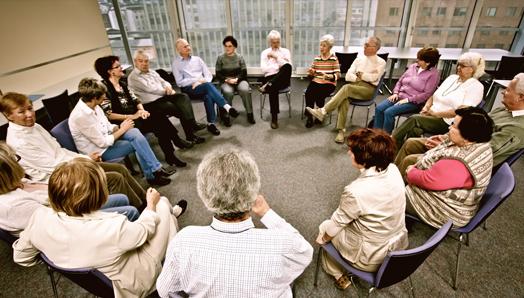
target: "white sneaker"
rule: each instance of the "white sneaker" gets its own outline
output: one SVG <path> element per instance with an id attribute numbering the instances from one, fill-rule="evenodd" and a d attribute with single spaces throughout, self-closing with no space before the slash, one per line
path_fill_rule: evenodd
<path id="1" fill-rule="evenodd" d="M 322 113 L 321 109 L 317 108 L 314 108 L 306 107 L 306 110 L 313 116 L 317 119 L 322 122 L 324 119 L 325 115 L 326 114 Z"/>
<path id="2" fill-rule="evenodd" d="M 335 139 L 335 142 L 338 143 L 344 143 L 345 136 L 344 135 L 344 130 L 339 130 L 339 131 Z"/>

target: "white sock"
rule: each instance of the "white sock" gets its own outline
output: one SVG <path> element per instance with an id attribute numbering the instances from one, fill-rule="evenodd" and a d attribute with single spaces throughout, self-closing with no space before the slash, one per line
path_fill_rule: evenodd
<path id="1" fill-rule="evenodd" d="M 173 207 L 172 210 L 172 214 L 176 217 L 178 217 L 182 212 L 182 208 L 179 206 L 177 205 Z"/>
<path id="2" fill-rule="evenodd" d="M 225 104 L 223 108 L 224 108 L 228 113 L 231 107 L 229 104 Z"/>

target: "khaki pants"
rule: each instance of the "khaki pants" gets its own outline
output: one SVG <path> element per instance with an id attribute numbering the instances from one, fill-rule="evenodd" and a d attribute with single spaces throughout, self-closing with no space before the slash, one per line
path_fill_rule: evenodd
<path id="1" fill-rule="evenodd" d="M 377 87 L 367 82 L 361 81 L 356 82 L 351 82 L 345 85 L 334 95 L 330 101 L 328 101 L 324 107 L 325 111 L 329 113 L 336 109 L 338 109 L 337 129 L 344 129 L 346 125 L 347 114 L 349 109 L 349 100 L 367 100 L 371 99 Z"/>
<path id="2" fill-rule="evenodd" d="M 396 157 L 394 162 L 397 167 L 402 175 L 403 179 L 406 181 L 406 170 L 408 166 L 415 164 L 420 156 L 428 150 L 425 146 L 426 138 L 409 138 L 402 146 L 399 150 Z"/>

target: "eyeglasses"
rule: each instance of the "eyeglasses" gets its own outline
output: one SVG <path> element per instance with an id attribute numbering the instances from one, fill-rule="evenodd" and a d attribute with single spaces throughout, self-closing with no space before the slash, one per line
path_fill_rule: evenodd
<path id="1" fill-rule="evenodd" d="M 117 69 L 122 67 L 119 63 L 117 66 L 111 67 L 111 69 Z"/>
<path id="2" fill-rule="evenodd" d="M 460 65 L 461 68 L 470 67 L 472 66 L 468 65 L 464 64 L 466 63 L 458 63 L 457 66 L 458 68 Z"/>
<path id="3" fill-rule="evenodd" d="M 372 47 L 376 48 L 376 45 L 373 45 L 366 43 L 364 45 L 365 48 Z"/>

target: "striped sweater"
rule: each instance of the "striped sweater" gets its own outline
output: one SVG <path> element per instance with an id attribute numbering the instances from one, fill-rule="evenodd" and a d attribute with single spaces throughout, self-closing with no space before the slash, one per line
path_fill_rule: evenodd
<path id="1" fill-rule="evenodd" d="M 340 69 L 338 60 L 335 54 L 332 53 L 328 59 L 324 60 L 320 55 L 315 57 L 311 66 L 311 68 L 315 70 L 315 74 L 313 78 L 313 81 L 320 84 L 329 84 L 336 85 L 336 81 L 340 75 Z M 323 74 L 335 74 L 335 81 L 323 80 Z"/>
<path id="2" fill-rule="evenodd" d="M 466 225 L 477 212 L 481 198 L 489 184 L 493 162 L 492 155 L 492 151 L 489 143 L 476 143 L 471 145 L 460 147 L 456 146 L 449 141 L 445 141 L 436 147 L 426 152 L 419 160 L 416 164 L 417 168 L 425 170 L 428 169 L 440 159 L 455 159 L 463 162 L 471 174 L 473 181 L 473 188 L 468 188 L 452 189 L 441 191 L 431 191 L 412 185 L 406 186 L 406 196 L 416 211 L 419 217 L 425 222 L 434 227 L 439 228 L 449 219 L 453 220 L 454 227 L 461 227 Z"/>

